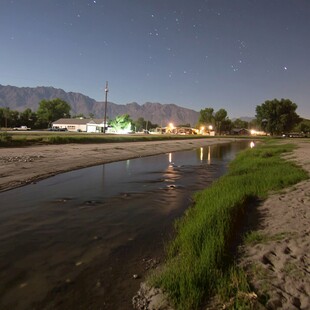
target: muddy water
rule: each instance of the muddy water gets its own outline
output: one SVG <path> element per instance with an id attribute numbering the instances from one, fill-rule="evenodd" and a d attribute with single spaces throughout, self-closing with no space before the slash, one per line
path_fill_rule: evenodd
<path id="1" fill-rule="evenodd" d="M 227 164 L 239 150 L 248 146 L 244 143 L 236 143 L 208 147 L 190 151 L 173 153 L 107 164 L 62 174 L 40 182 L 0 194 L 0 309 L 131 309 L 131 299 L 148 270 L 155 267 L 163 259 L 163 245 L 172 233 L 172 223 L 178 217 L 191 205 L 191 196 L 193 192 L 206 187 L 225 172 Z M 133 278 L 133 274 L 138 275 L 138 279 Z"/>

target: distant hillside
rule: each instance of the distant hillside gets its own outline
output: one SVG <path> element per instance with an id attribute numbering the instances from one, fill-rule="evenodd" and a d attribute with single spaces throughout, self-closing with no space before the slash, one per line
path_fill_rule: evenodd
<path id="1" fill-rule="evenodd" d="M 92 113 L 97 118 L 103 117 L 104 111 L 104 104 L 82 94 L 73 92 L 65 92 L 64 90 L 51 87 L 38 87 L 34 88 L 24 87 L 6 86 L 0 85 L 0 107 L 8 107 L 13 110 L 24 111 L 27 107 L 36 112 L 39 102 L 44 99 L 49 100 L 56 98 L 63 99 L 71 105 L 71 114 L 73 115 L 82 114 L 86 116 Z M 124 105 L 120 105 L 110 102 L 108 102 L 107 115 L 111 119 L 118 115 L 128 113 L 134 121 L 140 117 L 155 123 L 164 125 L 170 122 L 177 124 L 184 124 L 189 123 L 193 126 L 198 122 L 199 112 L 172 104 L 164 104 L 148 102 L 142 105 L 140 105 L 134 102 Z"/>

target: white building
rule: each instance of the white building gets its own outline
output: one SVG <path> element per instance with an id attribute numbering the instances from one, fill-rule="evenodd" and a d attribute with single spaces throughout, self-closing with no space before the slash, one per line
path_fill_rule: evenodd
<path id="1" fill-rule="evenodd" d="M 83 118 L 79 119 L 69 118 L 62 118 L 52 123 L 52 128 L 57 129 L 65 129 L 72 132 L 91 132 L 89 133 L 103 132 L 104 124 L 104 120 L 102 119 L 89 119 Z"/>

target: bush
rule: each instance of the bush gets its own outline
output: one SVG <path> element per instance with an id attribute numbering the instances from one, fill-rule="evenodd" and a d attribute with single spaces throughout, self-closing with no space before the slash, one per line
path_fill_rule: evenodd
<path id="1" fill-rule="evenodd" d="M 0 132 L 0 145 L 6 145 L 11 143 L 12 141 L 12 135 L 6 132 L 2 132 L 1 134 Z"/>

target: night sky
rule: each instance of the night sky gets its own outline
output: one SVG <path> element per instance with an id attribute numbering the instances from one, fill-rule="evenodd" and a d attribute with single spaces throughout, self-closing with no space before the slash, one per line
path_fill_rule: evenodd
<path id="1" fill-rule="evenodd" d="M 100 101 L 104 100 L 105 81 L 109 81 L 109 100 L 120 105 L 135 101 L 141 104 L 148 102 L 172 103 L 198 111 L 207 107 L 226 109 L 230 118 L 245 116 L 255 116 L 255 107 L 266 100 L 276 98 L 289 98 L 298 105 L 297 114 L 310 119 L 310 0 L 304 0 L 173 0 L 0 0 L 0 84 L 18 86 L 51 86 L 69 91 L 79 92 Z"/>

